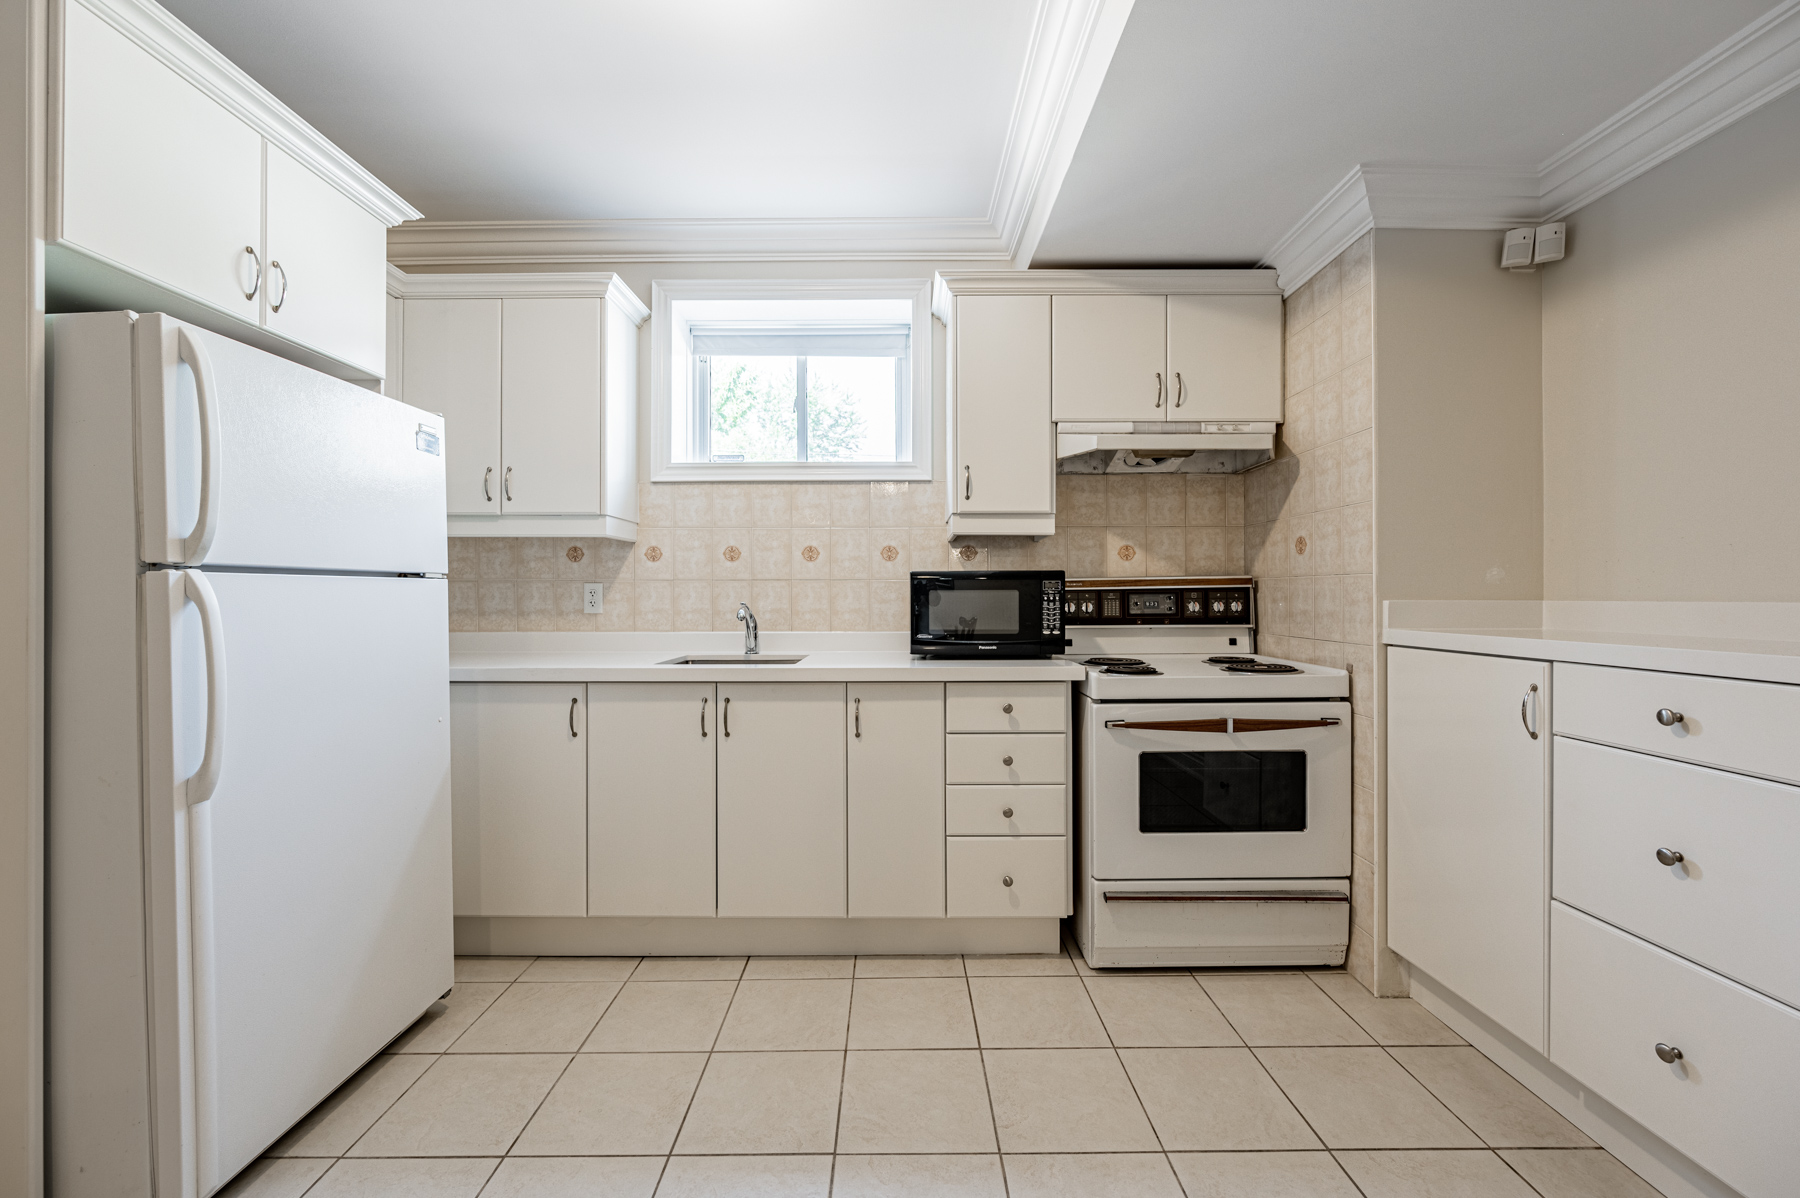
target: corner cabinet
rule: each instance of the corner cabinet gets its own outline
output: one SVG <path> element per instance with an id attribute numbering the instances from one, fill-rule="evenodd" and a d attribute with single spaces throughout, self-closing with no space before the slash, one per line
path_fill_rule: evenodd
<path id="1" fill-rule="evenodd" d="M 386 229 L 421 215 L 160 7 L 148 0 L 67 0 L 58 7 L 51 51 L 50 166 L 47 203 L 46 302 L 50 311 L 120 308 L 161 311 L 343 378 L 366 383 L 381 379 L 387 367 L 384 286 Z"/>
<path id="2" fill-rule="evenodd" d="M 614 274 L 407 275 L 390 270 L 387 289 L 394 302 L 401 346 L 398 385 L 390 390 L 408 403 L 444 415 L 449 533 L 455 535 L 528 536 L 600 536 L 635 541 L 638 522 L 636 432 L 638 330 L 649 311 Z"/>

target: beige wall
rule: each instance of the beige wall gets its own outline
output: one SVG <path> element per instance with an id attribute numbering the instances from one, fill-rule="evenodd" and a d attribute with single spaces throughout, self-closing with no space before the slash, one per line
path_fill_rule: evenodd
<path id="1" fill-rule="evenodd" d="M 1800 91 L 1779 99 L 1572 216 L 1568 258 L 1544 270 L 1545 598 L 1567 600 L 1800 600 L 1800 285 Z"/>

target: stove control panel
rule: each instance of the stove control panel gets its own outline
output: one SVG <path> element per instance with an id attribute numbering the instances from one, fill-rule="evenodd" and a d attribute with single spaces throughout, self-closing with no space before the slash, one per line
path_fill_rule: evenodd
<path id="1" fill-rule="evenodd" d="M 1065 625 L 1196 625 L 1254 627 L 1254 584 L 1247 580 L 1179 579 L 1147 579 L 1115 583 L 1069 581 L 1064 591 L 1062 608 Z"/>

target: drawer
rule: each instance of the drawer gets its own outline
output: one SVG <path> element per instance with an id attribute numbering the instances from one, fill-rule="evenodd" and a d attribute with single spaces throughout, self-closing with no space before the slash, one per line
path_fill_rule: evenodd
<path id="1" fill-rule="evenodd" d="M 1791 733 L 1800 723 L 1800 687 L 1706 677 L 1558 663 L 1554 668 L 1555 732 L 1727 769 L 1800 782 L 1800 738 Z M 1663 709 L 1683 715 L 1683 720 L 1664 727 L 1656 716 Z"/>
<path id="2" fill-rule="evenodd" d="M 1067 833 L 1065 790 L 1063 786 L 950 786 L 947 791 L 947 833 L 952 836 L 1059 836 Z"/>
<path id="3" fill-rule="evenodd" d="M 1789 1194 L 1800 1169 L 1800 1138 L 1793 1135 L 1794 1112 L 1800 1109 L 1800 1013 L 1560 904 L 1551 905 L 1550 1060 L 1746 1196 Z M 1682 1059 L 1665 1064 L 1655 1052 L 1659 1042 L 1680 1049 Z"/>
<path id="4" fill-rule="evenodd" d="M 1065 737 L 1053 734 L 1014 735 L 1010 734 L 950 735 L 946 737 L 947 783 L 954 784 L 1019 785 L 1024 784 L 1062 784 L 1066 782 Z"/>
<path id="5" fill-rule="evenodd" d="M 1086 913 L 1077 917 L 1089 927 L 1089 964 L 1108 966 L 1191 966 L 1343 964 L 1351 928 L 1349 894 L 1345 878 L 1317 879 L 1251 879 L 1083 881 Z M 1278 896 L 1290 891 L 1338 893 L 1344 901 L 1286 901 Z M 1204 895 L 1218 893 L 1264 892 L 1274 901 L 1208 901 Z M 1181 896 L 1183 901 L 1140 901 L 1132 895 Z"/>
<path id="6" fill-rule="evenodd" d="M 1800 788 L 1558 737 L 1554 746 L 1553 896 L 1558 899 L 1787 1002 L 1800 1005 L 1800 908 L 1792 902 L 1792 856 L 1800 841 Z M 1660 848 L 1681 853 L 1681 861 L 1665 866 L 1655 856 Z"/>
<path id="7" fill-rule="evenodd" d="M 1066 683 L 948 683 L 946 689 L 946 727 L 948 732 L 1065 732 L 1068 724 L 1069 689 Z"/>
<path id="8" fill-rule="evenodd" d="M 946 840 L 946 914 L 951 917 L 1061 917 L 1070 913 L 1068 843 L 1066 837 L 953 837 Z"/>

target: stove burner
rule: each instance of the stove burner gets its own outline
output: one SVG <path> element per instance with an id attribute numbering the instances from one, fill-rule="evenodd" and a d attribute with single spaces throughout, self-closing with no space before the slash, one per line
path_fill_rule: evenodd
<path id="1" fill-rule="evenodd" d="M 1226 672 L 1250 674 L 1282 674 L 1303 673 L 1299 668 L 1285 663 L 1250 661 L 1245 663 L 1229 664 L 1222 667 Z"/>
<path id="2" fill-rule="evenodd" d="M 1107 665 L 1101 670 L 1102 674 L 1144 676 L 1159 675 L 1163 672 L 1155 667 L 1141 661 L 1125 661 L 1118 664 Z"/>
<path id="3" fill-rule="evenodd" d="M 1254 664 L 1257 660 L 1253 657 L 1239 656 L 1214 656 L 1206 658 L 1207 664 L 1224 665 Z"/>
<path id="4" fill-rule="evenodd" d="M 1096 656 L 1084 660 L 1082 664 L 1092 666 L 1114 666 L 1141 665 L 1145 664 L 1142 659 L 1118 656 Z"/>

